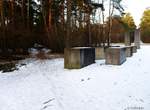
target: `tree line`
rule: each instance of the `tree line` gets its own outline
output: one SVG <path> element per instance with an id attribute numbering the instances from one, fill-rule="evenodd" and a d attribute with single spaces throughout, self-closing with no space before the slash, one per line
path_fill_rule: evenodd
<path id="1" fill-rule="evenodd" d="M 63 52 L 65 46 L 90 46 L 95 45 L 102 46 L 106 43 L 115 42 L 122 42 L 125 31 L 134 30 L 135 26 L 132 16 L 128 12 L 128 14 L 116 16 L 117 15 L 113 14 L 114 9 L 119 10 L 117 11 L 122 12 L 123 8 L 120 4 L 121 0 L 110 0 L 109 13 L 109 17 L 104 19 L 105 8 L 104 4 L 105 0 L 100 3 L 95 3 L 90 0 L 1 0 L 0 3 L 0 45 L 1 51 L 8 51 L 8 49 L 12 49 L 14 52 L 17 49 L 23 49 L 25 52 L 29 48 L 33 47 L 35 43 L 43 45 L 51 49 L 55 52 Z M 100 17 L 99 20 L 96 16 L 97 11 Z"/>

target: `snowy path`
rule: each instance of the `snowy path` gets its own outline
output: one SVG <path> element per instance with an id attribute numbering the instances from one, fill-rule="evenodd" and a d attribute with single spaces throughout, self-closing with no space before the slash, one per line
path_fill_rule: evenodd
<path id="1" fill-rule="evenodd" d="M 103 60 L 84 68 L 79 70 L 71 70 L 63 69 L 63 59 L 47 60 L 43 61 L 29 60 L 25 60 L 29 63 L 27 65 L 20 68 L 19 71 L 15 71 L 11 73 L 0 74 L 0 110 L 150 110 L 150 65 L 150 45 L 145 45 L 132 57 L 127 59 L 127 61 L 121 66 L 105 65 Z"/>

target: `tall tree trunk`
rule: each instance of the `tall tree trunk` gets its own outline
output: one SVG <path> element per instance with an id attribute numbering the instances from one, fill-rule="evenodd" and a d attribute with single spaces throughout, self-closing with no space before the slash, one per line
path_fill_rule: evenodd
<path id="1" fill-rule="evenodd" d="M 11 27 L 12 31 L 13 31 L 15 24 L 14 9 L 14 0 L 10 0 L 10 6 L 11 12 L 11 16 L 12 28 Z"/>
<path id="2" fill-rule="evenodd" d="M 61 11 L 60 9 L 61 13 L 61 22 L 63 26 L 65 21 L 64 18 L 64 1 L 62 1 L 61 4 Z"/>
<path id="3" fill-rule="evenodd" d="M 109 28 L 108 33 L 107 46 L 109 47 L 111 42 L 111 38 L 112 24 L 112 17 L 114 10 L 114 4 L 110 4 L 112 3 L 112 0 L 110 0 L 109 3 Z"/>
<path id="4" fill-rule="evenodd" d="M 4 11 L 4 4 L 3 0 L 0 0 L 0 21 L 1 19 L 0 23 L 1 22 L 2 36 L 3 41 L 1 42 L 3 42 L 2 47 L 5 51 L 6 46 L 5 41 L 5 24 Z"/>
<path id="5" fill-rule="evenodd" d="M 103 23 L 102 30 L 102 35 L 103 47 L 105 47 L 106 40 L 105 33 L 106 35 L 105 30 L 105 17 L 103 9 L 102 12 L 102 25 Z M 102 4 L 104 5 L 104 0 L 102 0 Z"/>
<path id="6" fill-rule="evenodd" d="M 108 31 L 107 44 L 108 48 L 110 45 L 110 38 L 111 34 L 110 29 L 111 31 L 111 25 L 110 27 L 111 23 L 110 24 L 111 20 L 111 1 L 113 0 L 109 0 L 109 17 L 108 26 L 109 30 Z"/>
<path id="7" fill-rule="evenodd" d="M 71 3 L 73 3 L 71 1 L 73 0 L 67 0 L 67 34 L 65 44 L 66 42 L 66 48 L 70 48 L 71 46 L 71 42 L 70 44 L 71 40 L 70 38 L 71 36 L 71 21 L 72 11 L 71 7 L 72 7 Z"/>
<path id="8" fill-rule="evenodd" d="M 78 23 L 79 21 L 79 27 L 82 28 L 83 27 L 82 24 L 82 18 L 83 14 L 82 13 L 80 9 L 78 12 L 77 10 L 79 18 Z"/>
<path id="9" fill-rule="evenodd" d="M 91 29 L 90 16 L 90 12 L 87 14 L 88 18 L 87 24 L 88 28 L 88 46 L 91 46 L 92 41 L 91 40 Z"/>
<path id="10" fill-rule="evenodd" d="M 23 24 L 22 22 L 24 28 L 26 24 L 25 21 L 25 0 L 22 0 L 22 6 L 21 10 L 22 20 Z"/>
<path id="11" fill-rule="evenodd" d="M 47 19 L 48 23 L 48 27 L 50 33 L 52 30 L 52 9 L 51 4 L 52 6 L 52 0 L 49 0 L 48 3 L 48 21 Z"/>
<path id="12" fill-rule="evenodd" d="M 99 10 L 99 24 L 98 29 L 99 27 L 98 32 L 98 38 L 97 36 L 99 46 L 102 46 L 103 38 L 103 27 L 101 25 L 102 19 L 101 14 L 102 16 L 102 10 Z M 95 26 L 95 30 L 98 30 L 96 28 Z"/>
<path id="13" fill-rule="evenodd" d="M 3 0 L 0 0 L 0 12 L 1 22 L 1 26 L 3 30 L 5 26 L 4 14 L 3 9 L 4 8 L 3 5 Z"/>
<path id="14" fill-rule="evenodd" d="M 31 0 L 28 0 L 27 11 L 27 27 L 29 31 L 31 30 L 30 19 L 30 10 Z"/>
<path id="15" fill-rule="evenodd" d="M 47 1 L 40 0 L 42 7 L 42 15 L 43 21 L 44 25 L 43 23 L 44 27 L 44 31 L 46 32 L 48 39 L 49 46 L 51 46 L 51 42 L 50 44 L 51 39 L 50 36 L 51 38 L 50 34 L 48 25 L 49 25 L 47 22 L 47 8 L 46 7 Z M 49 20 L 49 19 L 48 18 L 48 20 Z"/>

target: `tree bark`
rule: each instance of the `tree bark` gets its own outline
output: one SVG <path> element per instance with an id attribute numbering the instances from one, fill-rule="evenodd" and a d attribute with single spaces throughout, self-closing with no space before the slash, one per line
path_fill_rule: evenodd
<path id="1" fill-rule="evenodd" d="M 23 24 L 22 22 L 24 28 L 26 24 L 25 21 L 25 0 L 22 0 L 22 6 L 21 10 L 22 20 Z"/>
<path id="2" fill-rule="evenodd" d="M 88 19 L 87 23 L 88 29 L 88 37 L 89 43 L 88 41 L 88 46 L 91 46 L 92 41 L 91 40 L 91 26 L 90 19 L 91 21 L 90 16 L 90 11 L 88 14 Z"/>
<path id="3" fill-rule="evenodd" d="M 67 30 L 66 43 L 65 41 L 66 45 L 66 48 L 70 48 L 71 46 L 70 41 L 71 43 L 70 35 L 71 37 L 71 18 L 72 14 L 71 5 L 72 7 L 71 2 L 73 0 L 67 0 Z"/>
<path id="4" fill-rule="evenodd" d="M 103 9 L 102 12 L 102 25 L 103 23 L 102 30 L 102 37 L 103 47 L 105 47 L 106 40 L 105 33 L 106 35 L 105 30 L 105 17 Z M 102 0 L 102 4 L 104 5 L 104 0 Z"/>
<path id="5" fill-rule="evenodd" d="M 1 42 L 3 42 L 2 47 L 5 51 L 6 46 L 5 39 L 5 22 L 4 13 L 4 8 L 3 10 L 4 6 L 3 2 L 4 4 L 3 0 L 0 0 L 0 16 L 1 22 L 0 20 L 1 24 L 2 34 L 3 41 Z"/>
<path id="6" fill-rule="evenodd" d="M 27 13 L 27 27 L 29 31 L 31 30 L 30 25 L 30 7 L 31 3 L 30 5 L 31 0 L 28 0 Z"/>
<path id="7" fill-rule="evenodd" d="M 109 47 L 111 42 L 111 38 L 112 24 L 112 17 L 114 10 L 114 5 L 110 3 L 113 1 L 111 0 L 109 2 L 109 28 L 108 33 L 107 46 Z M 112 5 L 112 9 L 111 7 Z"/>
<path id="8" fill-rule="evenodd" d="M 4 17 L 3 6 L 3 0 L 0 0 L 0 11 L 1 21 L 1 25 L 2 29 L 4 29 L 5 23 Z"/>
<path id="9" fill-rule="evenodd" d="M 10 0 L 10 4 L 11 14 L 11 18 L 12 26 L 11 30 L 13 31 L 14 27 L 15 29 L 14 25 L 15 27 L 15 23 L 14 10 L 14 0 Z"/>

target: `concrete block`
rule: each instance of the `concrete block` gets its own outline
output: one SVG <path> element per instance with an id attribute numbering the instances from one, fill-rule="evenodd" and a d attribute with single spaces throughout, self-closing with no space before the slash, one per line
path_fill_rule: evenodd
<path id="1" fill-rule="evenodd" d="M 136 29 L 134 35 L 134 41 L 136 47 L 137 45 L 137 49 L 140 49 L 141 36 L 140 29 Z"/>
<path id="2" fill-rule="evenodd" d="M 95 58 L 96 60 L 105 59 L 105 47 L 95 47 Z"/>
<path id="3" fill-rule="evenodd" d="M 131 39 L 130 34 L 131 33 L 127 32 L 125 34 L 125 44 L 126 46 L 130 46 L 131 44 Z"/>
<path id="4" fill-rule="evenodd" d="M 126 55 L 125 51 L 126 53 L 126 48 L 124 47 L 109 47 L 111 48 L 107 48 L 105 54 L 106 64 L 116 65 L 120 65 L 124 63 L 126 60 Z"/>
<path id="5" fill-rule="evenodd" d="M 132 46 L 125 46 L 126 50 L 125 54 L 126 52 L 126 57 L 131 57 L 133 54 L 133 50 Z"/>
<path id="6" fill-rule="evenodd" d="M 95 48 L 87 47 L 74 47 L 76 48 L 71 48 L 67 49 L 67 47 L 64 51 L 64 68 L 69 69 L 79 69 L 89 65 L 93 63 L 95 63 Z"/>
<path id="7" fill-rule="evenodd" d="M 137 52 L 137 46 L 131 46 L 132 48 L 132 52 L 135 53 Z"/>

